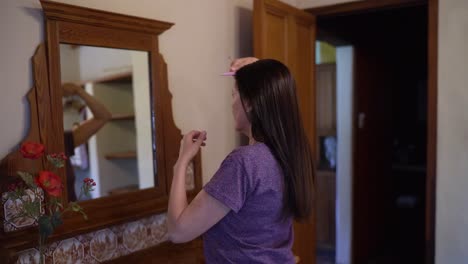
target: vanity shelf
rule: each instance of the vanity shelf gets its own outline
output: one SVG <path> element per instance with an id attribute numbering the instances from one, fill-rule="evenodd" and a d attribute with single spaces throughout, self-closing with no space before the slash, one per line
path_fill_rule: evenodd
<path id="1" fill-rule="evenodd" d="M 119 152 L 106 154 L 105 157 L 108 160 L 125 159 L 136 159 L 137 157 L 137 155 L 135 151 L 129 151 L 125 152 Z"/>
<path id="2" fill-rule="evenodd" d="M 116 114 L 118 115 L 113 115 L 111 119 L 112 121 L 123 120 L 135 120 L 135 114 Z"/>

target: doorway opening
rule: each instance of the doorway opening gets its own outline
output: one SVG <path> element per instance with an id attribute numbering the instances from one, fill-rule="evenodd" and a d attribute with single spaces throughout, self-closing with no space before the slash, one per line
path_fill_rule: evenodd
<path id="1" fill-rule="evenodd" d="M 335 51 L 335 61 L 320 61 L 317 65 L 317 115 L 318 153 L 322 153 L 317 175 L 317 263 L 425 263 L 427 253 L 425 232 L 427 223 L 426 210 L 428 123 L 428 5 L 419 5 L 370 11 L 337 16 L 317 17 L 317 39 L 322 42 L 318 45 Z M 331 155 L 333 147 L 327 151 L 327 142 L 336 142 L 335 156 Z M 335 71 L 328 69 L 334 65 Z"/>

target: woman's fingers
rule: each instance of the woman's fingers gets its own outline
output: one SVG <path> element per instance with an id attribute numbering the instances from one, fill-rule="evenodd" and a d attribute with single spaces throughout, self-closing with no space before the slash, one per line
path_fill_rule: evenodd
<path id="1" fill-rule="evenodd" d="M 194 141 L 195 141 L 200 138 L 203 140 L 206 140 L 206 132 L 204 131 L 193 131 L 189 132 L 186 136 L 186 138 L 189 138 L 193 140 Z"/>
<path id="2" fill-rule="evenodd" d="M 206 140 L 207 139 L 206 134 L 207 136 L 206 131 L 201 131 L 193 130 L 189 132 L 183 137 L 188 140 L 195 141 L 201 137 L 202 140 Z"/>
<path id="3" fill-rule="evenodd" d="M 200 134 L 201 132 L 199 131 L 193 130 L 189 132 L 184 136 L 184 138 L 189 139 L 197 138 Z"/>
<path id="4" fill-rule="evenodd" d="M 206 146 L 206 142 L 204 140 L 201 145 L 202 146 Z M 196 142 L 197 142 L 197 139 L 194 139 L 191 141 Z"/>
<path id="5" fill-rule="evenodd" d="M 187 142 L 184 144 L 188 146 L 187 147 L 192 144 L 197 144 L 200 146 L 206 146 L 205 140 L 206 142 L 207 138 L 207 134 L 206 131 L 201 131 L 193 130 L 189 132 L 184 136 L 183 141 Z"/>
<path id="6" fill-rule="evenodd" d="M 207 135 L 206 131 L 201 131 L 193 130 L 184 135 L 184 136 L 181 142 L 179 154 L 179 160 L 183 161 L 184 162 L 189 162 L 198 152 L 201 146 L 206 146 L 205 141 L 207 137 L 206 135 Z"/>
<path id="7" fill-rule="evenodd" d="M 197 135 L 192 138 L 195 140 L 196 140 L 200 139 L 204 141 L 207 140 L 206 131 L 202 131 Z"/>
<path id="8" fill-rule="evenodd" d="M 64 83 L 62 86 L 64 93 L 65 96 L 69 96 L 74 95 L 77 91 L 78 89 L 82 89 L 79 86 L 73 83 Z"/>
<path id="9" fill-rule="evenodd" d="M 195 142 L 198 146 L 201 146 L 202 145 L 204 141 L 206 136 L 206 132 L 204 131 L 202 131 L 198 136 Z"/>

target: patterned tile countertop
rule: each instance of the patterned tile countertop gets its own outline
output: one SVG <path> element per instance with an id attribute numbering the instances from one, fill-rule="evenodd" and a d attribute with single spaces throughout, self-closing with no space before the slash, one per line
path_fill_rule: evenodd
<path id="1" fill-rule="evenodd" d="M 155 215 L 135 221 L 107 228 L 49 244 L 45 252 L 45 258 L 46 264 L 60 264 L 64 263 L 85 264 L 91 264 L 98 263 L 127 255 L 136 251 L 151 247 L 160 243 L 167 241 L 167 237 L 166 214 Z M 17 263 L 39 264 L 39 250 L 32 248 L 18 253 L 19 257 Z"/>

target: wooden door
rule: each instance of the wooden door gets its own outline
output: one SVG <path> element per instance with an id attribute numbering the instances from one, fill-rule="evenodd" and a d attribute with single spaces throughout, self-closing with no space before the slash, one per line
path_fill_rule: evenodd
<path id="1" fill-rule="evenodd" d="M 315 17 L 305 12 L 276 0 L 254 0 L 254 53 L 257 58 L 270 58 L 279 60 L 287 65 L 296 79 L 297 87 L 297 94 L 301 113 L 306 131 L 310 140 L 312 149 L 316 150 L 315 87 L 314 67 L 315 63 L 315 48 L 316 28 Z M 293 249 L 294 254 L 300 257 L 300 263 L 315 263 L 315 216 L 313 216 L 310 221 L 303 223 L 295 223 L 294 227 L 295 239 Z"/>
<path id="2" fill-rule="evenodd" d="M 386 237 L 386 229 L 393 224 L 388 222 L 389 218 L 389 201 L 391 186 L 392 186 L 389 175 L 389 170 L 392 157 L 391 134 L 391 110 L 390 100 L 391 96 L 391 68 L 388 68 L 388 61 L 378 49 L 369 46 L 363 47 L 356 45 L 354 50 L 355 66 L 355 110 L 357 115 L 355 121 L 353 190 L 352 231 L 353 263 L 364 263 L 376 261 L 376 258 L 387 254 L 381 250 L 385 249 Z"/>

